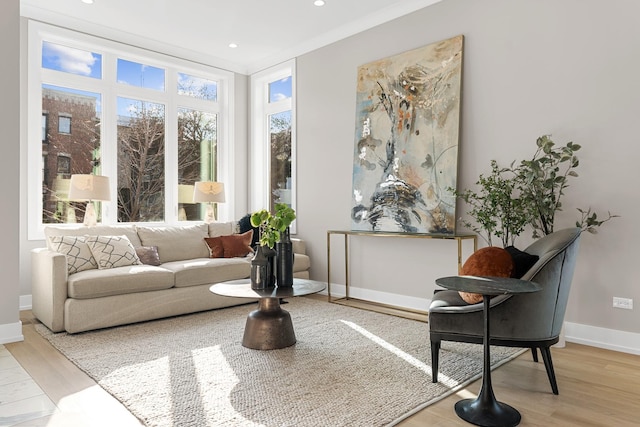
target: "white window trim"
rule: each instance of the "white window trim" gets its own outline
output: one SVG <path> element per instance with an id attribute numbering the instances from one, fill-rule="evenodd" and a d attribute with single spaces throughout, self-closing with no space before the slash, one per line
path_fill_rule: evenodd
<path id="1" fill-rule="evenodd" d="M 262 209 L 268 209 L 270 201 L 269 188 L 270 184 L 269 116 L 279 112 L 291 110 L 292 142 L 292 171 L 291 206 L 296 210 L 297 202 L 296 119 L 296 77 L 295 72 L 296 64 L 294 59 L 254 74 L 251 77 L 251 126 L 250 185 L 250 195 L 249 200 L 251 212 Z M 291 75 L 292 97 L 278 102 L 269 103 L 269 83 Z M 296 220 L 291 227 L 291 232 L 296 234 Z"/>
<path id="2" fill-rule="evenodd" d="M 101 94 L 103 120 L 108 116 L 114 117 L 117 113 L 116 97 L 121 96 L 165 104 L 166 124 L 165 171 L 165 223 L 170 224 L 178 223 L 177 169 L 173 166 L 177 163 L 177 126 L 172 118 L 177 116 L 177 109 L 182 107 L 202 110 L 217 115 L 218 165 L 218 179 L 226 184 L 226 203 L 218 205 L 218 221 L 228 221 L 233 216 L 235 200 L 233 179 L 234 150 L 232 145 L 234 124 L 234 73 L 227 71 L 89 35 L 30 20 L 28 24 L 28 89 L 27 94 L 28 116 L 27 132 L 28 156 L 27 160 L 28 176 L 27 188 L 28 240 L 44 240 L 44 226 L 42 222 L 42 121 L 42 84 L 71 87 Z M 44 40 L 102 54 L 102 80 L 42 69 L 42 44 Z M 118 84 L 116 80 L 116 61 L 118 57 L 168 69 L 164 92 Z M 217 103 L 181 96 L 171 89 L 175 86 L 175 71 L 218 81 Z M 111 126 L 104 126 L 101 132 L 102 174 L 112 177 L 117 176 L 117 145 L 108 143 L 116 140 L 116 124 L 113 120 Z M 111 202 L 103 202 L 102 224 L 117 224 L 117 200 L 115 179 L 111 181 Z"/>

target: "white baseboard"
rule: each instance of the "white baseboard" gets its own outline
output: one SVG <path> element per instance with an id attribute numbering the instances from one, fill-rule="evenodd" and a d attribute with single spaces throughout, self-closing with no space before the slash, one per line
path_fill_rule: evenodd
<path id="1" fill-rule="evenodd" d="M 569 322 L 565 322 L 565 337 L 566 341 L 596 347 L 622 352 L 638 355 L 640 355 L 640 334 L 592 326 Z"/>
<path id="2" fill-rule="evenodd" d="M 568 322 L 564 323 L 564 339 L 569 342 L 633 354 L 640 355 L 640 334 Z M 349 286 L 350 297 L 422 311 L 427 311 L 431 301 L 430 299 L 406 296 Z M 343 297 L 345 293 L 345 285 L 331 284 L 332 297 Z"/>
<path id="3" fill-rule="evenodd" d="M 349 297 L 384 304 L 420 311 L 427 312 L 431 302 L 430 299 L 421 298 L 402 295 L 349 286 Z M 345 285 L 331 284 L 331 292 L 332 298 L 339 298 L 345 296 Z M 328 294 L 325 291 L 321 293 Z"/>
<path id="4" fill-rule="evenodd" d="M 10 343 L 24 341 L 24 337 L 22 333 L 22 324 L 20 320 L 18 322 L 10 324 L 0 324 L 0 344 Z"/>
<path id="5" fill-rule="evenodd" d="M 19 308 L 21 311 L 24 310 L 28 310 L 32 309 L 32 295 L 21 295 L 19 298 Z"/>

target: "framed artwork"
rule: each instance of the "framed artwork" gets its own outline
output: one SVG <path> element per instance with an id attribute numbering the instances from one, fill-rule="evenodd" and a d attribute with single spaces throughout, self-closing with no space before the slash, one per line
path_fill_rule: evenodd
<path id="1" fill-rule="evenodd" d="M 360 66 L 358 70 L 352 204 L 352 230 L 439 234 L 455 234 L 456 198 L 447 188 L 456 188 L 458 156 L 463 36 L 455 37 Z"/>

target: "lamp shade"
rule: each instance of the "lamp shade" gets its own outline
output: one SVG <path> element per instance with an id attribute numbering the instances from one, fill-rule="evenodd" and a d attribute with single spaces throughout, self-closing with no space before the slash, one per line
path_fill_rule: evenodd
<path id="1" fill-rule="evenodd" d="M 106 201 L 110 201 L 109 178 L 105 176 L 85 174 L 75 174 L 71 176 L 69 188 L 69 200 L 80 201 L 88 201 L 93 200 Z"/>
<path id="2" fill-rule="evenodd" d="M 193 195 L 193 203 L 208 202 L 216 202 L 218 203 L 225 202 L 224 184 L 220 182 L 205 181 L 201 181 L 195 183 Z"/>
<path id="3" fill-rule="evenodd" d="M 190 204 L 194 203 L 193 196 L 194 198 L 194 185 L 188 185 L 178 184 L 178 203 L 183 204 Z"/>

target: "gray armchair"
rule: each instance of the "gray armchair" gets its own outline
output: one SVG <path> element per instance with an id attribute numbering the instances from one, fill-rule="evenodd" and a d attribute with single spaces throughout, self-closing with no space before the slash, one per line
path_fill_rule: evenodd
<path id="1" fill-rule="evenodd" d="M 502 295 L 492 298 L 490 303 L 491 345 L 531 348 L 534 361 L 538 362 L 537 349 L 540 349 L 553 393 L 559 394 L 551 357 L 550 346 L 558 342 L 566 308 L 577 255 L 581 231 L 578 227 L 558 231 L 539 239 L 526 248 L 525 252 L 539 256 L 538 260 L 520 279 L 533 281 L 541 285 L 543 290 L 530 294 Z M 477 343 L 483 343 L 483 303 L 468 304 L 462 300 L 457 291 L 445 290 L 436 290 L 429 309 L 429 321 L 433 375 L 433 382 L 437 382 L 440 345 L 442 341 L 451 341 Z"/>

